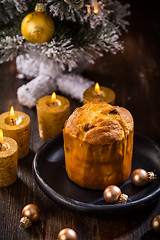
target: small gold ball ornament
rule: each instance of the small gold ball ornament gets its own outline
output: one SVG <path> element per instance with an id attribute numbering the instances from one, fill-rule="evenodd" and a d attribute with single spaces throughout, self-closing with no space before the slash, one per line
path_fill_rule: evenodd
<path id="1" fill-rule="evenodd" d="M 151 227 L 153 231 L 160 234 L 160 215 L 158 215 L 154 217 L 151 221 Z"/>
<path id="2" fill-rule="evenodd" d="M 28 14 L 23 20 L 21 26 L 21 31 L 26 40 L 35 43 L 43 43 L 49 41 L 52 37 L 55 31 L 55 28 L 54 23 L 52 19 L 49 15 L 47 15 L 45 11 L 45 7 L 43 3 L 37 3 L 36 7 L 34 12 Z"/>
<path id="3" fill-rule="evenodd" d="M 121 190 L 120 189 L 120 188 L 115 185 L 111 185 L 107 187 L 104 191 L 103 195 L 106 202 L 110 204 L 119 203 L 126 203 L 128 198 L 129 197 L 125 194 L 122 194 Z"/>
<path id="4" fill-rule="evenodd" d="M 133 184 L 137 186 L 143 186 L 150 181 L 152 181 L 156 178 L 154 173 L 152 172 L 147 172 L 146 170 L 142 169 L 137 169 L 133 171 L 131 175 L 131 179 Z"/>
<path id="5" fill-rule="evenodd" d="M 38 206 L 34 204 L 29 204 L 25 206 L 22 211 L 22 216 L 23 216 L 20 221 L 20 226 L 24 228 L 27 228 L 31 226 L 33 222 L 35 222 L 39 219 L 40 215 L 40 210 Z"/>
<path id="6" fill-rule="evenodd" d="M 61 230 L 58 235 L 58 239 L 56 240 L 78 240 L 76 232 L 72 229 L 68 228 L 64 228 L 66 229 Z"/>

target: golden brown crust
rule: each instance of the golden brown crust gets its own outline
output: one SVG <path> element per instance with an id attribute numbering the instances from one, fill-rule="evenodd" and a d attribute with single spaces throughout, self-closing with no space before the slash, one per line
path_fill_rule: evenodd
<path id="1" fill-rule="evenodd" d="M 134 125 L 132 116 L 128 110 L 124 108 L 110 105 L 103 101 L 98 101 L 94 102 L 90 102 L 86 104 L 81 107 L 76 109 L 67 121 L 63 132 L 70 134 L 72 136 L 77 138 L 90 144 L 96 144 L 101 145 L 110 144 L 116 141 L 120 141 L 128 135 L 130 131 L 133 131 L 133 125 Z"/>

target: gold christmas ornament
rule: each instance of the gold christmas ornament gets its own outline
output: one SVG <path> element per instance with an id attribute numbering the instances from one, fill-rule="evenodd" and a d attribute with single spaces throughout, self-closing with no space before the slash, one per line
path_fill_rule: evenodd
<path id="1" fill-rule="evenodd" d="M 133 184 L 137 186 L 143 186 L 147 183 L 154 180 L 156 177 L 154 173 L 152 172 L 147 172 L 146 170 L 142 169 L 137 169 L 133 171 L 131 175 L 131 179 Z"/>
<path id="2" fill-rule="evenodd" d="M 21 26 L 21 31 L 26 40 L 35 43 L 43 43 L 49 41 L 52 37 L 55 31 L 55 28 L 54 23 L 52 19 L 49 15 L 47 15 L 45 11 L 45 7 L 43 3 L 37 3 L 34 12 L 28 14 L 23 20 Z"/>
<path id="3" fill-rule="evenodd" d="M 76 232 L 72 229 L 68 228 L 64 228 L 66 229 L 61 230 L 58 235 L 58 239 L 56 240 L 78 240 Z"/>
<path id="4" fill-rule="evenodd" d="M 22 211 L 22 216 L 23 216 L 20 221 L 20 225 L 21 227 L 26 229 L 27 228 L 31 226 L 33 222 L 35 222 L 39 219 L 40 215 L 40 210 L 38 206 L 34 204 L 29 204 L 25 206 Z"/>
<path id="5" fill-rule="evenodd" d="M 156 215 L 151 221 L 151 227 L 153 231 L 160 234 L 160 215 Z"/>
<path id="6" fill-rule="evenodd" d="M 110 204 L 119 203 L 126 203 L 128 198 L 129 197 L 125 194 L 122 194 L 121 190 L 120 189 L 120 188 L 114 185 L 111 185 L 107 187 L 104 191 L 103 195 L 106 202 Z"/>

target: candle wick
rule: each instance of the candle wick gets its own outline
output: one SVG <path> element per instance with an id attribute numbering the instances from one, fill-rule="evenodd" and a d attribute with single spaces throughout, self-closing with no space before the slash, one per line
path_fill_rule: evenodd
<path id="1" fill-rule="evenodd" d="M 101 96 L 100 92 L 96 92 L 97 94 L 97 96 Z"/>
<path id="2" fill-rule="evenodd" d="M 12 118 L 11 117 L 10 121 L 13 125 L 15 122 L 16 121 Z"/>
<path id="3" fill-rule="evenodd" d="M 53 106 L 56 106 L 57 102 L 56 100 L 52 102 Z"/>

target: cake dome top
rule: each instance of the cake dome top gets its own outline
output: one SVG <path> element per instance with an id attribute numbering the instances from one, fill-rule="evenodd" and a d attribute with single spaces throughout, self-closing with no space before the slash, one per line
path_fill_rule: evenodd
<path id="1" fill-rule="evenodd" d="M 111 144 L 116 141 L 120 141 L 125 138 L 126 138 L 130 131 L 133 131 L 134 125 L 133 119 L 131 113 L 126 109 L 122 107 L 110 105 L 103 101 L 97 101 L 95 102 L 90 102 L 76 109 L 71 115 L 66 122 L 64 130 L 65 133 L 77 138 L 90 144 L 96 144 L 100 145 Z"/>

